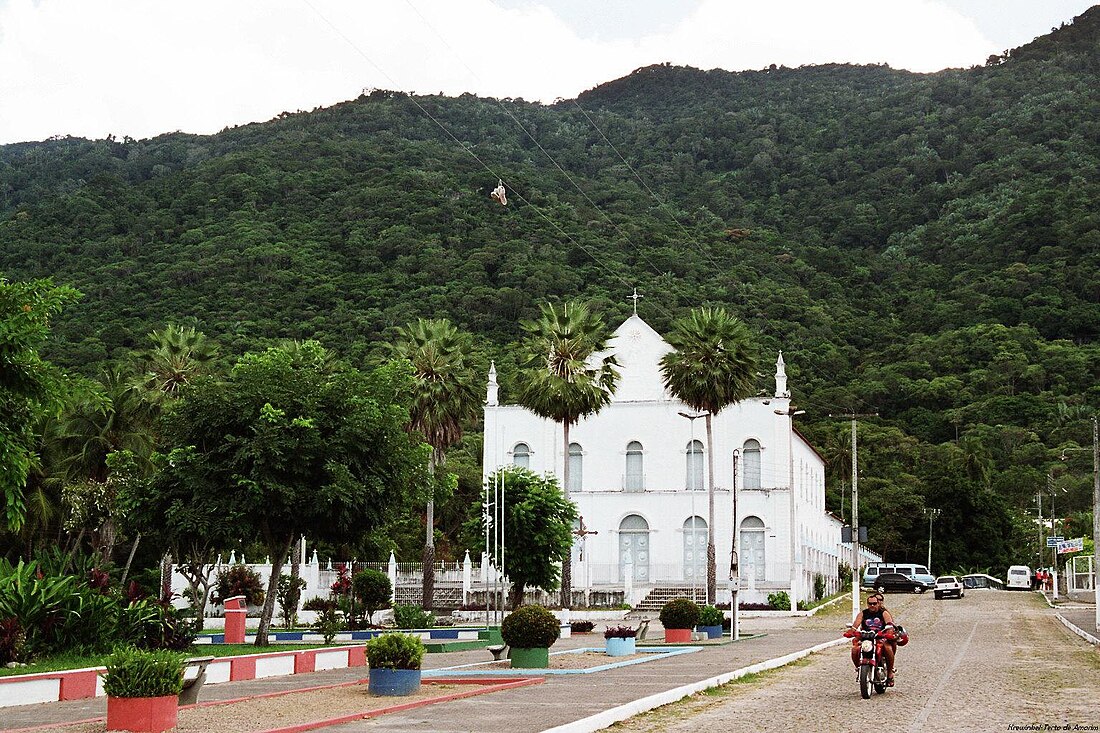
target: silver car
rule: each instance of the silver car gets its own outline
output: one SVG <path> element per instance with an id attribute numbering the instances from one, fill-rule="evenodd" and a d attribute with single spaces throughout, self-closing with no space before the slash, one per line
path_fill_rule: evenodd
<path id="1" fill-rule="evenodd" d="M 963 584 L 959 577 L 955 576 L 941 576 L 936 579 L 934 590 L 934 596 L 937 600 L 942 599 L 947 596 L 954 596 L 958 598 L 964 597 L 965 593 Z"/>

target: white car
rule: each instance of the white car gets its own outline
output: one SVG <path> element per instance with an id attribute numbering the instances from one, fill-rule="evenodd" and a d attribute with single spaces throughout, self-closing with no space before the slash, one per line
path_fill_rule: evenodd
<path id="1" fill-rule="evenodd" d="M 961 580 L 956 576 L 941 576 L 936 579 L 934 590 L 934 597 L 938 600 L 950 595 L 960 598 L 965 596 L 964 586 Z"/>

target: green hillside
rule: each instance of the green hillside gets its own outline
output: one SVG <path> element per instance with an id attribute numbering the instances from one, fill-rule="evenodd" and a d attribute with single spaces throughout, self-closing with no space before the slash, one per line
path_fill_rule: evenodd
<path id="1" fill-rule="evenodd" d="M 551 106 L 473 97 L 416 96 L 379 90 L 342 104 L 202 136 L 174 133 L 143 141 L 59 139 L 0 147 L 0 273 L 15 281 L 48 276 L 85 294 L 55 322 L 47 359 L 85 375 L 146 345 L 146 334 L 169 323 L 192 324 L 233 355 L 285 338 L 314 338 L 360 364 L 377 361 L 394 328 L 420 316 L 447 317 L 474 334 L 502 368 L 503 398 L 507 399 L 511 344 L 542 301 L 581 297 L 615 325 L 630 312 L 632 287 L 644 296 L 638 312 L 662 333 L 693 305 L 723 304 L 750 323 L 769 362 L 783 348 L 797 405 L 807 410 L 805 429 L 830 462 L 829 506 L 839 514 L 848 474 L 847 424 L 829 415 L 878 412 L 861 427 L 861 517 L 871 525 L 872 545 L 894 557 L 923 558 L 928 529 L 922 507 L 943 507 L 934 531 L 950 565 L 974 567 L 1034 560 L 1035 534 L 1021 514 L 1054 477 L 1065 513 L 1088 511 L 1092 490 L 1088 455 L 1061 449 L 1091 444 L 1091 417 L 1100 407 L 1100 85 L 1099 6 L 1045 37 L 979 67 L 920 75 L 879 66 L 835 65 L 729 73 L 663 65 L 648 67 Z M 509 190 L 507 208 L 487 196 L 500 176 Z"/>

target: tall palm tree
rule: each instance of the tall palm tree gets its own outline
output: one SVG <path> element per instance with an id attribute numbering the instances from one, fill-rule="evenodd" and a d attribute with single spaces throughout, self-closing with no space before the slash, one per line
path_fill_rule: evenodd
<path id="1" fill-rule="evenodd" d="M 471 335 L 458 331 L 447 319 L 431 320 L 420 319 L 415 323 L 399 329 L 393 351 L 397 357 L 408 360 L 413 365 L 414 381 L 409 429 L 421 434 L 432 449 L 429 460 L 429 475 L 434 478 L 437 469 L 445 465 L 446 449 L 461 440 L 464 424 L 476 418 L 480 402 L 477 386 L 479 375 L 471 356 L 473 343 Z M 434 573 L 435 555 L 434 532 L 434 495 L 427 500 L 423 569 L 422 606 L 430 611 L 434 603 Z"/>
<path id="2" fill-rule="evenodd" d="M 521 354 L 523 380 L 518 396 L 519 403 L 541 417 L 549 419 L 562 424 L 564 452 L 562 489 L 565 499 L 569 498 L 569 463 L 570 427 L 583 417 L 597 413 L 610 402 L 618 382 L 617 360 L 608 351 L 609 329 L 584 303 L 570 302 L 558 308 L 550 304 L 542 306 L 539 320 L 522 323 L 527 335 Z M 571 553 L 563 560 L 561 598 L 562 607 L 567 608 L 571 605 Z"/>
<path id="3" fill-rule="evenodd" d="M 677 322 L 667 341 L 675 350 L 661 358 L 661 368 L 665 384 L 672 394 L 694 410 L 706 412 L 705 420 L 707 441 L 708 477 L 707 590 L 709 601 L 714 602 L 717 582 L 714 537 L 714 471 L 712 418 L 727 406 L 750 397 L 755 392 L 756 362 L 752 349 L 752 336 L 744 323 L 721 308 L 698 308 Z"/>

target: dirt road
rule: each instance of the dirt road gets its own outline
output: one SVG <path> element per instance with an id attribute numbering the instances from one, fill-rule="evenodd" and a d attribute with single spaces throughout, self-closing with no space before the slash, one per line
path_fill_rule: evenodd
<path id="1" fill-rule="evenodd" d="M 887 595 L 887 604 L 911 634 L 911 643 L 898 651 L 896 688 L 865 701 L 860 697 L 847 646 L 828 650 L 799 663 L 748 682 L 736 683 L 642 715 L 611 728 L 615 733 L 658 731 L 693 733 L 775 730 L 780 731 L 988 731 L 1077 729 L 1100 731 L 1100 652 L 1064 629 L 1038 595 L 1020 592 L 973 590 L 963 599 L 934 600 L 931 595 Z M 836 623 L 838 635 L 847 613 L 802 622 L 808 624 Z"/>

